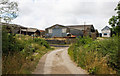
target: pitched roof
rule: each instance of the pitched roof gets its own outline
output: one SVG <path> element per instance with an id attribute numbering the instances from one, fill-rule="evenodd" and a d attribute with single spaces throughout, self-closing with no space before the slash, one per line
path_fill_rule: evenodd
<path id="1" fill-rule="evenodd" d="M 94 25 L 70 25 L 66 27 L 85 27 L 83 26 L 87 27 L 90 27 Z"/>
<path id="2" fill-rule="evenodd" d="M 36 32 L 38 30 L 34 28 L 28 28 L 26 29 L 21 29 L 21 31 L 25 31 L 32 32 Z"/>
<path id="3" fill-rule="evenodd" d="M 100 31 L 106 30 L 110 30 L 110 27 L 106 26 Z"/>
<path id="4" fill-rule="evenodd" d="M 52 26 L 45 29 L 51 28 L 55 26 L 59 26 L 69 28 L 78 27 L 82 27 L 80 28 L 85 27 L 93 27 L 93 25 L 70 25 L 66 26 L 58 24 L 56 24 Z"/>
<path id="5" fill-rule="evenodd" d="M 16 28 L 26 28 L 26 27 L 16 24 L 12 24 L 1 22 L 0 21 L 0 25 L 5 26 L 7 26 L 11 27 L 9 26 Z"/>
<path id="6" fill-rule="evenodd" d="M 41 32 L 46 32 L 43 30 L 38 30 Z"/>
<path id="7" fill-rule="evenodd" d="M 45 29 L 53 28 L 53 27 L 57 28 L 57 26 L 68 28 L 68 27 L 63 25 L 57 24 L 56 24 L 52 26 Z"/>
<path id="8" fill-rule="evenodd" d="M 85 30 L 83 29 L 88 30 L 86 29 L 90 28 L 94 29 L 94 26 L 92 25 L 71 25 L 66 27 L 71 28 L 72 28 L 80 30 Z"/>

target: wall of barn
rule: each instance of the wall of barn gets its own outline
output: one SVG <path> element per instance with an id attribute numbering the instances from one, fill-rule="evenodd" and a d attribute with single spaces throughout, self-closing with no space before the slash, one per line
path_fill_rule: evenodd
<path id="1" fill-rule="evenodd" d="M 67 36 L 67 32 L 69 32 L 69 29 L 64 27 L 55 28 L 53 27 L 51 28 L 49 28 L 45 30 L 45 33 L 46 37 L 50 38 L 53 37 L 66 37 Z"/>
<path id="2" fill-rule="evenodd" d="M 83 36 L 83 32 L 79 30 L 74 29 L 70 29 L 70 33 L 73 35 L 79 36 Z"/>

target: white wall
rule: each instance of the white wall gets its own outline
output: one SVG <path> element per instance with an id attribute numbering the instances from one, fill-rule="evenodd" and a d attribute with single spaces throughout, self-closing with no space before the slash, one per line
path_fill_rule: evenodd
<path id="1" fill-rule="evenodd" d="M 111 31 L 109 30 L 103 30 L 102 33 L 102 37 L 110 37 Z M 104 35 L 104 33 L 107 33 L 107 35 Z"/>

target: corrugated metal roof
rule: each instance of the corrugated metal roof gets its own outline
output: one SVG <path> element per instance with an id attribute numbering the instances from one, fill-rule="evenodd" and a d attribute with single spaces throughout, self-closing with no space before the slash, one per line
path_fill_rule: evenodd
<path id="1" fill-rule="evenodd" d="M 56 26 L 67 27 L 65 28 L 75 29 L 79 29 L 80 30 L 85 27 L 85 28 L 89 27 L 90 28 L 94 28 L 94 26 L 92 25 L 71 25 L 65 26 L 57 24 L 56 24 L 52 26 L 45 29 L 51 28 Z"/>
<path id="2" fill-rule="evenodd" d="M 85 27 L 85 28 L 89 27 L 89 28 L 93 27 L 94 29 L 94 26 L 92 25 L 71 25 L 66 27 L 73 28 L 77 28 L 75 29 L 81 28 L 81 29 Z"/>
<path id="3" fill-rule="evenodd" d="M 66 27 L 85 27 L 83 26 L 87 27 L 94 26 L 92 25 L 69 25 Z"/>
<path id="4" fill-rule="evenodd" d="M 38 30 L 33 28 L 28 28 L 26 29 L 21 29 L 21 31 L 25 31 L 32 32 L 36 32 Z"/>
<path id="5" fill-rule="evenodd" d="M 89 30 L 87 29 L 91 30 L 89 29 L 94 29 L 94 26 L 92 25 L 69 25 L 71 26 L 66 26 L 71 29 L 72 28 L 80 30 Z"/>
<path id="6" fill-rule="evenodd" d="M 53 28 L 57 26 L 68 28 L 69 27 L 58 24 L 56 24 L 50 27 L 46 28 L 47 29 Z"/>

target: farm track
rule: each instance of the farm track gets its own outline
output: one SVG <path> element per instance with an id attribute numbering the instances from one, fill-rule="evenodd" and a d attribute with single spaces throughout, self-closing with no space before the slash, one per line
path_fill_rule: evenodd
<path id="1" fill-rule="evenodd" d="M 68 47 L 64 47 L 57 49 L 46 54 L 41 58 L 34 72 L 32 73 L 35 74 L 89 74 L 87 72 L 79 67 L 77 67 L 77 65 L 72 61 L 71 60 L 69 56 L 67 51 L 68 49 Z"/>

